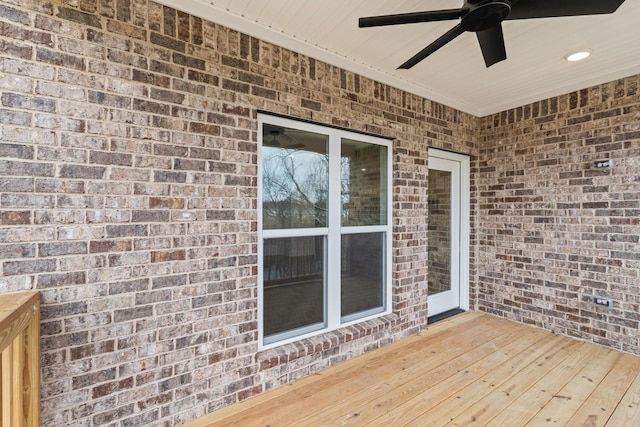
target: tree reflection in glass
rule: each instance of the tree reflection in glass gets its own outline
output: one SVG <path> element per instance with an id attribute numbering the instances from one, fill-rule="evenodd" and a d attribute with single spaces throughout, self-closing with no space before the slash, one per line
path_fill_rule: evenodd
<path id="1" fill-rule="evenodd" d="M 356 226 L 385 225 L 387 220 L 387 190 L 386 186 L 387 178 L 386 172 L 387 154 L 387 147 L 362 142 L 348 139 L 342 139 L 341 146 L 341 221 L 343 226 Z"/>
<path id="2" fill-rule="evenodd" d="M 311 132 L 285 128 L 265 124 L 263 128 L 262 196 L 263 208 L 263 229 L 311 228 L 327 226 L 328 168 L 328 136 Z"/>

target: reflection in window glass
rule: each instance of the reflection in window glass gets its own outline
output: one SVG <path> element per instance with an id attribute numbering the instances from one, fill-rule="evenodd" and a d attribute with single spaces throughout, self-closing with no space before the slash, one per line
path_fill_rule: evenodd
<path id="1" fill-rule="evenodd" d="M 324 294 L 324 236 L 319 236 L 306 237 L 264 239 L 263 263 L 264 303 L 264 336 L 268 336 L 314 325 L 324 326 L 325 301 Z"/>
<path id="2" fill-rule="evenodd" d="M 384 240 L 383 233 L 364 233 L 362 234 L 351 234 L 343 235 L 341 239 L 341 313 L 342 317 L 364 312 L 368 315 L 372 309 L 383 309 L 384 303 L 384 279 L 383 268 Z"/>
<path id="3" fill-rule="evenodd" d="M 328 136 L 310 132 L 264 124 L 263 129 L 262 193 L 263 229 L 308 228 L 327 227 L 328 165 Z"/>
<path id="4" fill-rule="evenodd" d="M 342 226 L 386 225 L 387 190 L 386 186 L 387 178 L 386 172 L 387 154 L 387 147 L 348 139 L 342 139 L 341 148 L 341 164 Z"/>
<path id="5" fill-rule="evenodd" d="M 452 214 L 451 203 L 452 174 L 448 171 L 429 169 L 428 203 L 428 227 L 429 235 L 428 258 L 428 296 L 451 290 L 451 218 Z"/>

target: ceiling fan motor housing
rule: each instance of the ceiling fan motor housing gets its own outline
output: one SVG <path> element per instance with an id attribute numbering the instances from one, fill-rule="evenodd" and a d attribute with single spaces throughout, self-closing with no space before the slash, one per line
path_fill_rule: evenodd
<path id="1" fill-rule="evenodd" d="M 461 18 L 461 28 L 465 31 L 473 32 L 484 31 L 497 25 L 507 18 L 511 10 L 511 4 L 509 0 L 466 0 L 464 9 L 468 10 Z"/>

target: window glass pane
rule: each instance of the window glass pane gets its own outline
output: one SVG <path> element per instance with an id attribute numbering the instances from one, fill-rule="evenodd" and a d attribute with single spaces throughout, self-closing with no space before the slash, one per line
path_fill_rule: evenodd
<path id="1" fill-rule="evenodd" d="M 378 308 L 382 308 L 384 303 L 384 283 L 383 264 L 384 242 L 383 233 L 368 233 L 364 234 L 349 234 L 341 237 L 341 315 L 345 316 Z"/>
<path id="2" fill-rule="evenodd" d="M 264 326 L 264 335 L 267 336 L 317 324 L 324 325 L 325 312 L 324 281 L 325 270 L 323 261 L 324 255 L 324 244 L 325 238 L 321 236 L 282 238 L 264 240 L 263 300 Z"/>
<path id="3" fill-rule="evenodd" d="M 428 296 L 451 290 L 451 233 L 452 215 L 451 202 L 452 172 L 430 169 L 429 174 L 428 203 L 428 227 L 429 235 L 428 258 Z"/>
<path id="4" fill-rule="evenodd" d="M 271 229 L 327 227 L 328 191 L 328 136 L 311 132 L 264 124 L 263 129 L 263 168 L 262 177 L 263 229 Z"/>
<path id="5" fill-rule="evenodd" d="M 386 225 L 387 221 L 387 147 L 348 139 L 342 139 L 341 148 L 341 213 L 343 226 L 378 225 Z"/>

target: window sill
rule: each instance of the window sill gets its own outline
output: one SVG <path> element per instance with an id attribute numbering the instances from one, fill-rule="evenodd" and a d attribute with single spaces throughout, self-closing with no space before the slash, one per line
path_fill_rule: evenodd
<path id="1" fill-rule="evenodd" d="M 353 341 L 382 331 L 392 329 L 397 323 L 399 317 L 393 313 L 382 316 L 314 336 L 259 352 L 257 356 L 259 364 L 261 370 L 269 369 L 279 365 L 285 364 L 306 356 L 325 351 L 339 346 L 345 343 Z"/>

